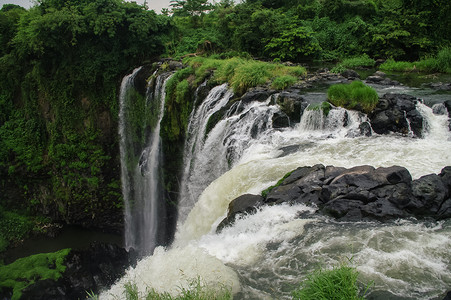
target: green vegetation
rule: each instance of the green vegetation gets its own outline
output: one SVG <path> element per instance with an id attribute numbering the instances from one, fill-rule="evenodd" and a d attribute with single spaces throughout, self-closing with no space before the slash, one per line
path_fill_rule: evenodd
<path id="1" fill-rule="evenodd" d="M 397 61 L 390 59 L 383 63 L 380 67 L 381 70 L 386 71 L 412 72 L 434 72 L 451 73 L 451 48 L 443 48 L 435 57 L 431 57 L 420 60 L 415 62 Z"/>
<path id="2" fill-rule="evenodd" d="M 290 176 L 293 172 L 294 170 L 285 174 L 276 184 L 269 187 L 261 192 L 262 197 L 266 197 L 273 189 L 281 185 L 286 178 Z"/>
<path id="3" fill-rule="evenodd" d="M 345 107 L 343 108 L 358 110 L 367 113 L 371 112 L 377 104 L 379 99 L 376 91 L 372 88 L 366 85 L 360 81 L 354 81 L 349 84 L 337 84 L 333 85 L 329 88 L 327 93 L 329 102 L 336 106 Z"/>
<path id="4" fill-rule="evenodd" d="M 331 71 L 336 73 L 340 73 L 341 72 L 336 70 L 352 69 L 366 67 L 374 67 L 375 63 L 375 60 L 371 58 L 366 54 L 364 54 L 364 55 L 356 57 L 350 58 L 345 59 L 340 63 L 333 69 Z"/>
<path id="5" fill-rule="evenodd" d="M 0 252 L 4 251 L 10 243 L 16 243 L 28 236 L 29 233 L 32 229 L 34 224 L 30 219 L 22 215 L 8 211 L 4 211 L 0 206 L 0 229 L 1 227 L 0 236 Z"/>
<path id="6" fill-rule="evenodd" d="M 274 88 L 282 89 L 296 82 L 298 77 L 306 74 L 305 68 L 298 66 L 290 67 L 277 63 L 269 63 L 241 58 L 234 58 L 222 60 L 213 58 L 196 57 L 192 58 L 188 58 L 183 61 L 195 69 L 196 82 L 201 82 L 209 75 L 213 74 L 212 79 L 215 83 L 228 83 L 238 95 L 242 94 L 248 89 L 260 85 L 264 85 L 272 80 Z"/>
<path id="7" fill-rule="evenodd" d="M 342 264 L 330 270 L 326 270 L 320 269 L 313 272 L 312 274 L 308 275 L 305 281 L 301 283 L 300 287 L 292 292 L 293 299 L 312 300 L 320 299 L 355 300 L 365 299 L 359 295 L 359 290 L 357 284 L 358 273 L 355 268 L 351 267 L 346 264 Z"/>
<path id="8" fill-rule="evenodd" d="M 46 253 L 38 254 L 16 260 L 16 261 L 8 265 L 0 266 L 0 290 L 3 291 L 6 289 L 12 289 L 13 292 L 12 299 L 20 299 L 22 290 L 26 287 L 40 280 L 50 279 L 57 280 L 59 279 L 66 268 L 64 264 L 65 257 L 69 254 L 70 249 L 65 249 L 52 253 Z"/>
<path id="9" fill-rule="evenodd" d="M 122 219 L 119 177 L 117 124 L 118 108 L 118 88 L 121 78 L 135 66 L 147 60 L 153 59 L 165 51 L 165 44 L 172 26 L 169 17 L 157 14 L 138 4 L 117 0 L 106 1 L 70 0 L 39 0 L 29 11 L 14 5 L 4 5 L 0 11 L 0 190 L 4 191 L 0 204 L 6 211 L 18 211 L 27 215 L 51 215 L 55 220 L 79 224 L 86 222 L 96 223 L 97 217 L 104 215 Z M 5 242 L 17 239 L 14 233 L 4 233 L 2 228 L 1 248 L 4 248 Z M 101 221 L 97 226 L 105 226 Z"/>
<path id="10" fill-rule="evenodd" d="M 326 117 L 329 113 L 331 108 L 332 108 L 329 102 L 324 101 L 324 102 L 313 104 L 311 104 L 305 109 L 310 110 L 322 110 L 325 116 L 326 114 Z"/>
<path id="11" fill-rule="evenodd" d="M 168 292 L 160 293 L 152 289 L 145 295 L 140 295 L 136 284 L 130 283 L 125 284 L 125 299 L 130 300 L 150 299 L 159 300 L 227 300 L 232 299 L 232 294 L 231 290 L 227 287 L 223 285 L 219 285 L 218 287 L 212 287 L 207 285 L 202 282 L 200 278 L 196 278 L 198 279 L 192 281 L 187 288 L 181 287 L 180 292 L 178 296 L 171 296 Z"/>
<path id="12" fill-rule="evenodd" d="M 171 40 L 167 43 L 169 56 L 180 57 L 188 53 L 209 54 L 229 51 L 246 52 L 255 57 L 297 62 L 313 59 L 330 60 L 334 61 L 346 58 L 359 57 L 366 54 L 373 58 L 389 58 L 413 61 L 450 46 L 451 21 L 448 15 L 451 8 L 451 4 L 446 0 L 428 0 L 424 1 L 394 0 L 377 1 L 369 0 L 323 0 L 284 1 L 250 0 L 236 4 L 228 0 L 224 0 L 214 5 L 208 5 L 206 1 L 196 0 L 176 1 L 173 11 L 173 20 L 177 30 L 171 36 Z"/>

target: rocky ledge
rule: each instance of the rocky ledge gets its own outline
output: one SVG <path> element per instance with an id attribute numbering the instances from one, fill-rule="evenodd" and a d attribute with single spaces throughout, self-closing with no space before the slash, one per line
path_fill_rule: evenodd
<path id="1" fill-rule="evenodd" d="M 62 273 L 62 277 L 55 281 L 51 279 L 40 280 L 22 290 L 22 299 L 86 299 L 89 293 L 98 294 L 98 292 L 109 287 L 118 279 L 124 275 L 126 268 L 135 262 L 134 253 L 130 253 L 118 246 L 113 244 L 109 244 L 93 243 L 89 249 L 83 250 L 72 250 L 65 259 L 66 270 Z M 10 299 L 12 294 L 7 291 L 3 291 L 0 295 L 0 299 Z"/>
<path id="2" fill-rule="evenodd" d="M 264 205 L 274 205 L 284 203 L 300 203 L 315 207 L 317 214 L 330 216 L 340 221 L 378 221 L 385 222 L 401 218 L 413 217 L 418 218 L 432 218 L 437 220 L 451 218 L 451 166 L 443 168 L 440 174 L 429 174 L 414 181 L 406 168 L 397 166 L 376 168 L 369 166 L 360 166 L 347 169 L 340 167 L 326 166 L 320 164 L 310 167 L 301 167 L 286 175 L 280 184 L 265 191 L 264 196 L 247 194 L 237 198 L 230 203 L 227 217 L 218 225 L 218 231 L 234 222 L 235 218 L 242 213 L 253 213 L 260 207 Z"/>

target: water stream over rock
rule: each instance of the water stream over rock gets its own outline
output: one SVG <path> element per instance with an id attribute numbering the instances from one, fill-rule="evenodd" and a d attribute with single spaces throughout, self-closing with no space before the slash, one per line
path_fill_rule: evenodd
<path id="1" fill-rule="evenodd" d="M 327 268 L 350 259 L 359 272 L 362 285 L 373 282 L 368 299 L 429 299 L 442 296 L 451 285 L 451 222 L 443 221 L 407 219 L 388 223 L 372 222 L 339 222 L 324 216 L 305 217 L 313 208 L 301 204 L 264 206 L 251 215 L 242 215 L 230 226 L 217 233 L 216 227 L 226 215 L 229 203 L 237 197 L 246 193 L 257 194 L 297 167 L 320 164 L 348 168 L 361 165 L 370 165 L 376 167 L 402 166 L 408 169 L 414 179 L 432 173 L 439 173 L 444 166 L 451 165 L 451 138 L 448 114 L 434 114 L 433 109 L 418 101 L 415 105 L 423 120 L 422 138 L 413 138 L 408 134 L 392 133 L 381 135 L 373 133 L 368 135 L 362 134 L 358 125 L 369 121 L 366 115 L 334 107 L 326 117 L 321 110 L 304 110 L 299 125 L 276 129 L 272 125 L 273 116 L 281 110 L 271 97 L 264 101 L 239 101 L 232 105 L 206 134 L 207 123 L 211 116 L 225 106 L 232 94 L 224 85 L 212 89 L 206 99 L 191 116 L 185 160 L 184 191 L 179 212 L 179 222 L 174 243 L 170 248 L 157 247 L 153 256 L 145 257 L 108 291 L 101 294 L 101 299 L 112 299 L 123 296 L 124 283 L 135 282 L 141 294 L 150 288 L 175 294 L 198 275 L 209 285 L 224 284 L 231 287 L 237 299 L 289 299 L 291 291 L 311 272 L 320 265 Z"/>

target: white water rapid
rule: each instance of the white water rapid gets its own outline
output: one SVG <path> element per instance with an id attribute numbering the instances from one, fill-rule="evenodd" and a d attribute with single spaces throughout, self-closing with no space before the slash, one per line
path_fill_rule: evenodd
<path id="1" fill-rule="evenodd" d="M 197 184 L 204 186 L 201 193 L 188 190 L 188 195 L 201 194 L 188 204 L 182 221 L 178 226 L 175 240 L 170 249 L 156 248 L 154 255 L 143 259 L 109 290 L 100 295 L 101 299 L 124 298 L 124 284 L 131 282 L 136 284 L 141 295 L 151 288 L 176 294 L 198 276 L 209 286 L 227 285 L 234 291 L 234 299 L 290 299 L 291 292 L 310 273 L 319 266 L 328 268 L 352 258 L 351 264 L 360 272 L 359 281 L 363 287 L 372 282 L 369 292 L 368 299 L 441 299 L 446 291 L 451 289 L 451 221 L 428 221 L 402 220 L 388 224 L 365 222 L 339 222 L 323 217 L 305 219 L 299 216 L 312 208 L 301 205 L 284 205 L 263 207 L 252 215 L 242 216 L 233 225 L 216 234 L 216 227 L 226 215 L 229 202 L 244 193 L 258 193 L 276 182 L 286 173 L 298 167 L 319 164 L 349 167 L 360 165 L 371 165 L 376 167 L 398 165 L 406 167 L 415 179 L 430 173 L 439 173 L 444 166 L 451 165 L 451 139 L 447 114 L 437 115 L 428 107 L 420 103 L 417 108 L 426 120 L 423 139 L 395 134 L 389 135 L 356 136 L 357 125 L 366 120 L 366 116 L 341 109 L 332 110 L 327 117 L 315 110 L 305 111 L 298 127 L 274 130 L 271 126 L 271 117 L 279 108 L 268 101 L 248 103 L 239 108 L 231 106 L 223 119 L 204 137 L 203 129 L 189 133 L 201 140 L 189 143 L 189 162 L 194 163 L 186 172 L 186 185 Z M 204 103 L 206 107 L 199 106 L 191 121 L 198 128 L 205 128 L 209 115 L 225 106 L 221 101 L 228 97 L 225 85 L 212 90 Z M 201 174 L 208 183 L 200 182 Z M 201 158 L 209 162 L 200 163 Z"/>
<path id="2" fill-rule="evenodd" d="M 162 199 L 161 190 L 158 182 L 160 157 L 160 123 L 163 117 L 165 94 L 165 84 L 169 78 L 166 74 L 157 77 L 154 91 L 147 90 L 146 97 L 142 103 L 144 112 L 137 112 L 145 117 L 151 114 L 145 112 L 153 109 L 157 111 L 155 126 L 149 134 L 146 129 L 153 121 L 145 119 L 137 128 L 136 120 L 138 117 L 132 108 L 138 107 L 139 96 L 133 86 L 133 82 L 140 68 L 136 68 L 132 73 L 124 78 L 121 85 L 119 123 L 119 127 L 121 162 L 121 176 L 125 210 L 125 244 L 127 249 L 133 248 L 143 254 L 152 252 L 156 245 L 158 226 L 158 215 L 162 209 L 158 202 Z"/>

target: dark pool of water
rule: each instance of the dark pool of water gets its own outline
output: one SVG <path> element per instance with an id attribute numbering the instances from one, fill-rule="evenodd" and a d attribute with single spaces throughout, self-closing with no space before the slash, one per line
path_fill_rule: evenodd
<path id="1" fill-rule="evenodd" d="M 25 240 L 23 244 L 7 251 L 3 254 L 4 263 L 7 264 L 12 262 L 19 258 L 20 258 L 35 254 L 53 252 L 67 248 L 78 249 L 76 250 L 86 249 L 93 243 L 98 242 L 115 244 L 122 247 L 124 246 L 123 236 L 118 234 L 106 233 L 99 231 L 95 231 L 73 226 L 67 226 L 55 238 L 43 237 L 36 237 Z"/>

